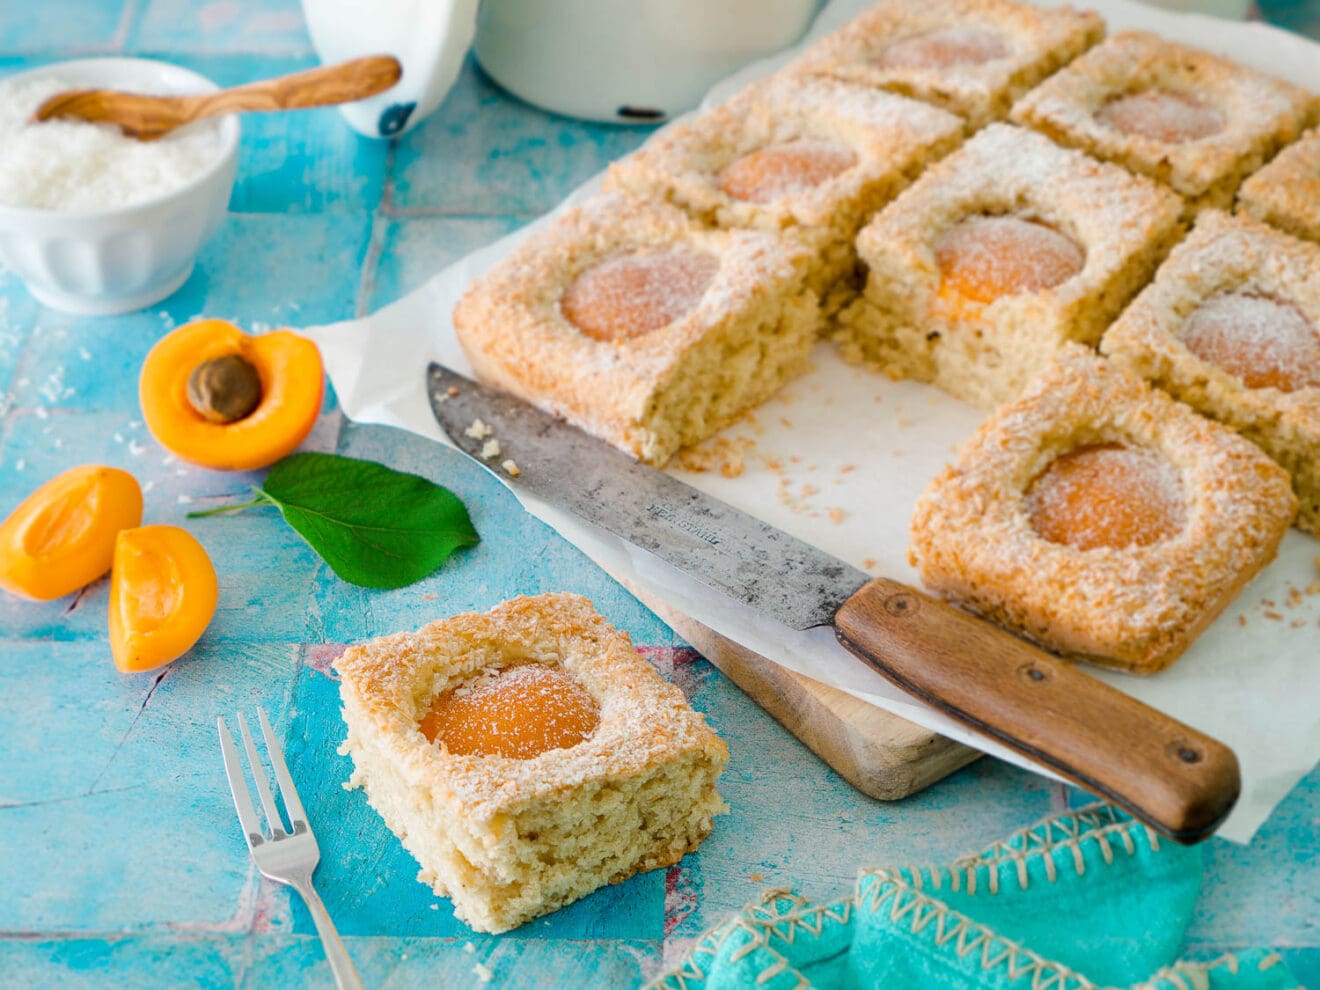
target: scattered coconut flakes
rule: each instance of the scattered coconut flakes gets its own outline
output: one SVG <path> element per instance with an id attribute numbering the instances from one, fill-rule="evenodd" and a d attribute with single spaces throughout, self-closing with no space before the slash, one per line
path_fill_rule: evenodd
<path id="1" fill-rule="evenodd" d="M 493 430 L 483 422 L 480 418 L 475 418 L 472 423 L 465 431 L 465 435 L 471 438 L 481 440 L 488 438 L 493 434 Z"/>
<path id="2" fill-rule="evenodd" d="M 465 942 L 465 943 L 463 948 L 465 952 L 470 954 L 475 953 L 476 947 L 471 941 Z"/>
<path id="3" fill-rule="evenodd" d="M 476 963 L 471 971 L 478 979 L 482 983 L 489 983 L 493 978 L 493 971 L 487 966 L 481 963 Z"/>
<path id="4" fill-rule="evenodd" d="M 518 477 L 522 472 L 513 459 L 506 459 L 501 466 L 511 477 Z"/>
<path id="5" fill-rule="evenodd" d="M 481 450 L 481 457 L 485 460 L 489 460 L 499 456 L 501 452 L 501 446 L 497 439 L 487 439 Z"/>

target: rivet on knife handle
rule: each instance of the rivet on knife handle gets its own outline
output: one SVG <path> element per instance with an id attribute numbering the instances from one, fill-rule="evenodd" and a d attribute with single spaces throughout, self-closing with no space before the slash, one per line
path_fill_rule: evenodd
<path id="1" fill-rule="evenodd" d="M 1217 741 L 1007 633 L 952 606 L 894 581 L 876 578 L 841 606 L 834 622 L 840 643 L 897 685 L 950 715 L 1050 768 L 1071 781 L 1126 808 L 1175 840 L 1194 843 L 1210 834 L 1230 811 L 1240 792 L 1239 766 L 1232 751 Z"/>

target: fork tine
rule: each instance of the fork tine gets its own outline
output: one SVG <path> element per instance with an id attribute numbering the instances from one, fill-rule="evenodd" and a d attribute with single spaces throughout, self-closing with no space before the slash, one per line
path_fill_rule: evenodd
<path id="1" fill-rule="evenodd" d="M 240 730 L 249 760 L 252 773 L 272 835 L 276 837 L 285 830 L 252 736 L 242 713 L 237 715 Z"/>
<path id="2" fill-rule="evenodd" d="M 269 722 L 264 709 L 258 706 L 258 714 L 269 757 L 274 770 L 283 800 L 290 819 L 290 826 L 296 829 L 296 822 L 301 819 L 310 831 L 310 825 L 289 771 L 280 745 Z"/>
<path id="3" fill-rule="evenodd" d="M 217 722 L 224 762 L 229 784 L 240 822 L 250 847 L 264 840 L 259 820 L 244 778 L 239 756 L 235 743 L 222 717 L 218 717 Z"/>

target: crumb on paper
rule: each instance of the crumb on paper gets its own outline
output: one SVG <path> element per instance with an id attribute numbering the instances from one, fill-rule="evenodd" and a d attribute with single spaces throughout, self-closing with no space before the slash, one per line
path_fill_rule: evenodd
<path id="1" fill-rule="evenodd" d="M 1262 598 L 1260 603 L 1268 608 L 1272 609 L 1276 607 L 1276 602 L 1272 599 L 1266 598 Z"/>
<path id="2" fill-rule="evenodd" d="M 489 983 L 493 978 L 493 971 L 487 966 L 482 963 L 476 963 L 473 967 L 472 972 L 478 979 L 482 983 Z"/>
<path id="3" fill-rule="evenodd" d="M 465 431 L 465 435 L 473 439 L 484 440 L 492 435 L 493 430 L 483 422 L 480 418 L 476 418 Z"/>
<path id="4" fill-rule="evenodd" d="M 757 883 L 763 883 L 766 878 L 764 874 L 757 872 L 751 872 L 747 875 L 750 882 Z"/>
<path id="5" fill-rule="evenodd" d="M 1247 624 L 1247 617 L 1245 613 L 1240 613 L 1238 616 L 1238 621 L 1239 625 L 1245 627 Z"/>
<path id="6" fill-rule="evenodd" d="M 856 465 L 849 463 L 840 467 L 839 472 L 841 474 L 849 474 L 856 470 Z"/>
<path id="7" fill-rule="evenodd" d="M 521 475 L 521 470 L 513 459 L 506 459 L 501 466 L 510 477 L 517 477 Z"/>
<path id="8" fill-rule="evenodd" d="M 830 509 L 828 513 L 828 517 L 831 523 L 837 525 L 842 523 L 846 516 L 846 512 L 840 508 L 836 507 Z"/>
<path id="9" fill-rule="evenodd" d="M 1301 628 L 1307 624 L 1306 620 L 1302 619 L 1294 619 L 1290 624 L 1290 628 L 1296 629 Z"/>
<path id="10" fill-rule="evenodd" d="M 1272 610 L 1266 610 L 1263 614 L 1265 618 L 1275 621 L 1282 621 L 1285 617 L 1281 614 Z"/>
<path id="11" fill-rule="evenodd" d="M 459 390 L 457 386 L 452 385 L 448 387 L 446 394 L 450 397 L 455 397 L 459 395 Z"/>
<path id="12" fill-rule="evenodd" d="M 448 401 L 451 396 L 447 393 L 434 393 L 434 402 L 441 403 Z"/>
<path id="13" fill-rule="evenodd" d="M 683 470 L 695 473 L 718 471 L 724 478 L 736 478 L 744 473 L 746 466 L 746 456 L 755 450 L 756 441 L 750 437 L 741 435 L 736 437 L 714 437 L 696 446 L 679 452 L 677 459 L 678 466 Z"/>
<path id="14" fill-rule="evenodd" d="M 463 948 L 465 952 L 471 954 L 475 952 L 475 945 L 469 941 L 465 943 Z"/>
<path id="15" fill-rule="evenodd" d="M 481 450 L 481 457 L 485 460 L 489 460 L 498 457 L 501 452 L 501 446 L 497 439 L 492 438 L 486 440 Z"/>
<path id="16" fill-rule="evenodd" d="M 878 565 L 878 561 L 874 558 L 868 557 L 863 559 L 862 564 L 863 569 L 869 571 L 874 570 Z"/>

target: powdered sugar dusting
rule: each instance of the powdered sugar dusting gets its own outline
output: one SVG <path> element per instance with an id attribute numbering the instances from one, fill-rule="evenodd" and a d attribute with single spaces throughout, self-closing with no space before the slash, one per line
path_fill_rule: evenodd
<path id="1" fill-rule="evenodd" d="M 1147 90 L 1123 96 L 1109 102 L 1098 111 L 1097 118 L 1103 123 L 1125 134 L 1141 136 L 1171 144 L 1195 141 L 1217 134 L 1225 127 L 1226 119 L 1222 111 L 1190 95 L 1162 90 Z"/>
<path id="2" fill-rule="evenodd" d="M 857 163 L 857 155 L 848 147 L 838 142 L 817 140 L 795 140 L 766 146 L 741 157 L 723 169 L 718 178 L 719 189 L 735 199 L 761 204 L 773 202 L 785 196 L 796 194 L 812 188 L 852 168 Z"/>
<path id="3" fill-rule="evenodd" d="M 1032 526 L 1043 538 L 1085 550 L 1107 547 L 1147 546 L 1175 535 L 1182 527 L 1186 512 L 1179 473 L 1167 459 L 1151 448 L 1107 444 L 1079 448 L 1054 460 L 1029 488 L 1025 502 Z"/>
<path id="4" fill-rule="evenodd" d="M 420 722 L 421 731 L 431 742 L 440 742 L 453 755 L 500 755 L 513 758 L 530 758 L 547 751 L 568 748 L 588 738 L 600 723 L 599 707 L 594 698 L 566 672 L 539 664 L 527 664 L 491 671 L 440 696 Z"/>
<path id="5" fill-rule="evenodd" d="M 1201 360 L 1217 366 L 1240 379 L 1249 388 L 1273 387 L 1288 393 L 1306 387 L 1320 387 L 1320 337 L 1315 326 L 1294 306 L 1263 296 L 1246 293 L 1225 293 L 1208 299 L 1192 312 L 1181 330 L 1181 338 L 1186 347 Z"/>
<path id="6" fill-rule="evenodd" d="M 638 337 L 673 323 L 697 306 L 718 271 L 719 260 L 708 253 L 682 249 L 617 253 L 585 270 L 564 293 L 561 304 L 564 316 L 584 333 L 597 340 L 616 340 Z"/>
<path id="7" fill-rule="evenodd" d="M 1071 239 L 1044 224 L 1012 216 L 973 216 L 958 223 L 941 234 L 936 243 L 936 258 L 944 280 L 960 290 L 962 294 L 987 303 L 1001 296 L 1027 292 L 1036 292 L 1056 286 L 1079 273 L 1085 262 L 1085 251 Z"/>
<path id="8" fill-rule="evenodd" d="M 1010 51 L 998 34 L 982 26 L 972 25 L 959 25 L 909 36 L 889 45 L 872 60 L 877 67 L 884 69 L 902 68 L 939 70 L 960 66 L 978 65 L 1009 56 Z"/>

